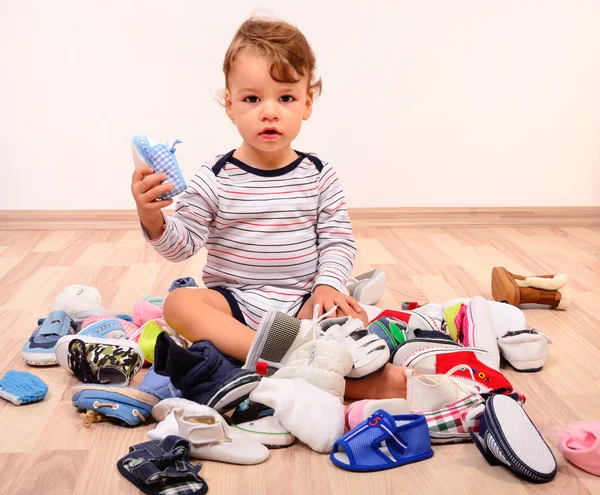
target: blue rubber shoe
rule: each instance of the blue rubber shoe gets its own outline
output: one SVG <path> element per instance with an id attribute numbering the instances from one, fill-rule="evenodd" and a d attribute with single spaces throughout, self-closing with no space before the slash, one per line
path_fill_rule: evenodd
<path id="1" fill-rule="evenodd" d="M 336 441 L 329 459 L 337 466 L 346 470 L 362 472 L 368 472 L 384 470 L 427 459 L 433 456 L 430 437 L 426 419 L 423 415 L 412 414 L 392 416 L 383 409 L 379 409 L 368 418 Z"/>
<path id="2" fill-rule="evenodd" d="M 150 166 L 157 173 L 167 173 L 167 179 L 163 182 L 168 182 L 172 183 L 174 187 L 171 191 L 158 197 L 163 200 L 176 196 L 186 189 L 186 184 L 175 156 L 175 146 L 182 141 L 176 140 L 170 148 L 167 144 L 157 144 L 150 137 L 141 135 L 133 137 L 132 142 L 132 154 L 135 167 L 146 165 Z"/>
<path id="3" fill-rule="evenodd" d="M 38 320 L 38 328 L 34 331 L 29 339 L 23 346 L 21 351 L 23 359 L 27 364 L 35 366 L 45 366 L 59 364 L 56 355 L 56 346 L 59 339 L 66 335 L 72 335 L 77 328 L 77 324 L 63 311 L 54 311 L 47 317 Z"/>

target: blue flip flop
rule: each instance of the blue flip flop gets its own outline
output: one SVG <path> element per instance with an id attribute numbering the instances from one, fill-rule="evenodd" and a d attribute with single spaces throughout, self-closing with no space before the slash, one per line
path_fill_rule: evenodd
<path id="1" fill-rule="evenodd" d="M 335 442 L 330 458 L 334 465 L 346 470 L 364 472 L 380 471 L 431 458 L 434 453 L 432 449 L 427 423 L 424 416 L 415 414 L 393 416 L 382 409 L 378 409 L 368 418 Z"/>

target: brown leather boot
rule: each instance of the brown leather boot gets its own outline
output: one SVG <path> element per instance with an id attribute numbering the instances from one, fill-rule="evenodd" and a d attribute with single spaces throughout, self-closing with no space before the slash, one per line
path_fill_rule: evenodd
<path id="1" fill-rule="evenodd" d="M 527 277 L 513 274 L 503 267 L 494 267 L 492 271 L 492 296 L 497 301 L 505 301 L 512 306 L 518 306 L 522 304 L 538 304 L 547 305 L 559 310 L 566 309 L 570 301 L 570 290 L 567 285 L 568 276 L 564 274 L 533 276 Z"/>

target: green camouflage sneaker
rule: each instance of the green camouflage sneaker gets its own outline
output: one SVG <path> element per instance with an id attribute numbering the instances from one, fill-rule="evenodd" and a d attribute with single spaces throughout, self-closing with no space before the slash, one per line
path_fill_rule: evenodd
<path id="1" fill-rule="evenodd" d="M 70 335 L 60 339 L 57 344 L 56 353 L 58 363 L 63 367 L 71 370 L 83 383 L 90 383 L 120 385 L 128 385 L 141 368 L 144 362 L 144 353 L 137 343 L 123 339 L 107 339 L 82 335 Z"/>

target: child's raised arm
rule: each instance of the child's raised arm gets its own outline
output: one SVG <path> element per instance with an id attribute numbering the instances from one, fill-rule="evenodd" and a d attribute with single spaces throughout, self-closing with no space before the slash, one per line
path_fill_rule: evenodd
<path id="1" fill-rule="evenodd" d="M 214 174 L 209 166 L 203 166 L 188 184 L 187 189 L 179 196 L 176 206 L 175 212 L 172 216 L 164 215 L 161 210 L 162 206 L 152 206 L 148 208 L 148 217 L 140 218 L 146 239 L 150 242 L 158 253 L 165 258 L 175 262 L 182 261 L 193 255 L 204 246 L 208 238 L 210 224 L 217 214 L 219 206 L 218 197 L 218 190 Z M 168 205 L 172 202 L 168 200 L 156 203 Z M 152 207 L 160 217 L 150 216 L 153 212 Z M 150 222 L 147 227 L 145 220 Z"/>

